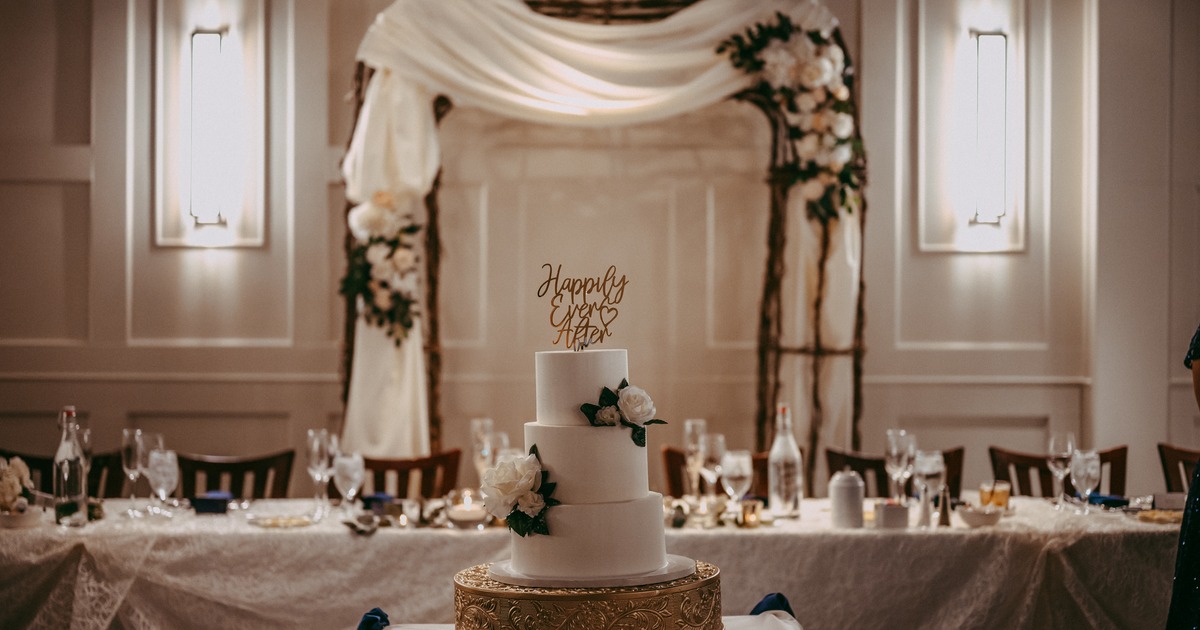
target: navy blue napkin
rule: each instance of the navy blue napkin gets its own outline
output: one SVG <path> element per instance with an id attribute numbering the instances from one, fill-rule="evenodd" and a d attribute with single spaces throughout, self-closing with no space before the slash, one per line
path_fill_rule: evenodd
<path id="1" fill-rule="evenodd" d="M 1109 495 L 1091 494 L 1088 499 L 1088 503 L 1094 505 L 1101 505 L 1110 508 L 1122 508 L 1129 506 L 1129 500 L 1123 496 L 1115 495 Z"/>
<path id="2" fill-rule="evenodd" d="M 381 630 L 389 625 L 389 620 L 387 614 L 379 608 L 377 606 L 364 615 L 358 627 L 358 630 Z"/>
<path id="3" fill-rule="evenodd" d="M 361 496 L 363 504 L 365 510 L 371 511 L 377 515 L 382 516 L 386 514 L 386 506 L 394 501 L 392 495 L 382 492 L 377 492 L 369 495 Z"/>
<path id="4" fill-rule="evenodd" d="M 776 610 L 780 610 L 786 612 L 794 618 L 795 615 L 788 601 L 784 595 L 780 593 L 771 593 L 766 596 L 751 610 L 750 615 L 757 615 L 767 611 Z"/>
<path id="5" fill-rule="evenodd" d="M 200 493 L 192 499 L 192 505 L 196 513 L 226 514 L 229 502 L 233 499 L 231 492 L 217 490 L 215 491 L 209 491 Z"/>

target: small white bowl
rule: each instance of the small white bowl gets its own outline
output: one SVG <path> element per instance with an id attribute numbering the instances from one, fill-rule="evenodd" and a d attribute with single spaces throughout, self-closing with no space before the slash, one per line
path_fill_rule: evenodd
<path id="1" fill-rule="evenodd" d="M 994 525 L 999 522 L 1003 514 L 1003 510 L 994 506 L 980 507 L 969 505 L 962 505 L 956 511 L 962 521 L 970 528 L 975 528 Z"/>

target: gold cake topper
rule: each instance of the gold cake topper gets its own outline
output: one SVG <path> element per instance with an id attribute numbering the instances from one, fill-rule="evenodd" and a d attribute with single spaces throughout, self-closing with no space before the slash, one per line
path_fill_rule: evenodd
<path id="1" fill-rule="evenodd" d="M 556 333 L 553 343 L 577 351 L 582 350 L 591 345 L 602 343 L 612 332 L 610 327 L 619 314 L 617 306 L 623 298 L 624 291 L 629 281 L 624 274 L 619 276 L 615 265 L 609 266 L 603 276 L 562 277 L 562 264 L 556 266 L 546 262 L 542 267 L 548 276 L 540 285 L 537 294 L 539 298 L 550 295 L 550 324 Z"/>

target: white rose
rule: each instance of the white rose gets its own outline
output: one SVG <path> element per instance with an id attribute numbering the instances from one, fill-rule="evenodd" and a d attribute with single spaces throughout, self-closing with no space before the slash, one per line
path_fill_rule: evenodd
<path id="1" fill-rule="evenodd" d="M 815 57 L 817 52 L 816 47 L 806 35 L 797 33 L 788 40 L 787 49 L 795 60 L 796 62 L 803 63 Z"/>
<path id="2" fill-rule="evenodd" d="M 389 216 L 390 212 L 383 208 L 370 203 L 365 203 L 353 208 L 348 215 L 348 222 L 349 228 L 357 240 L 365 243 L 373 236 L 388 236 L 387 231 L 392 222 Z"/>
<path id="3" fill-rule="evenodd" d="M 762 73 L 765 80 L 775 88 L 780 88 L 792 84 L 792 75 L 797 62 L 785 43 L 779 40 L 774 40 L 760 53 L 764 64 Z"/>
<path id="4" fill-rule="evenodd" d="M 802 112 L 809 113 L 815 110 L 819 103 L 812 93 L 807 92 L 803 92 L 796 97 L 796 104 L 798 109 Z"/>
<path id="5" fill-rule="evenodd" d="M 819 148 L 819 137 L 815 134 L 805 134 L 796 144 L 797 153 L 802 160 L 809 161 L 815 160 L 817 156 Z"/>
<path id="6" fill-rule="evenodd" d="M 402 274 L 413 270 L 416 266 L 416 255 L 412 250 L 401 247 L 393 253 L 391 262 L 397 273 Z"/>
<path id="7" fill-rule="evenodd" d="M 801 85 L 809 89 L 814 89 L 827 85 L 831 80 L 834 74 L 833 64 L 828 59 L 822 58 L 817 58 L 804 63 L 801 67 L 799 73 L 799 81 Z"/>
<path id="8" fill-rule="evenodd" d="M 503 460 L 484 472 L 481 487 L 485 505 L 488 512 L 497 518 L 506 518 L 522 496 L 539 488 L 541 480 L 541 465 L 533 454 L 523 457 L 516 457 Z"/>
<path id="9" fill-rule="evenodd" d="M 847 144 L 843 144 L 835 147 L 830 157 L 830 164 L 834 171 L 840 171 L 852 158 L 852 152 L 851 147 Z"/>
<path id="10" fill-rule="evenodd" d="M 541 494 L 531 491 L 521 496 L 517 501 L 517 508 L 522 512 L 532 518 L 536 517 L 545 507 L 544 499 Z"/>
<path id="11" fill-rule="evenodd" d="M 833 91 L 833 97 L 840 101 L 847 101 L 850 97 L 850 91 L 848 87 L 843 84 L 836 87 Z"/>
<path id="12" fill-rule="evenodd" d="M 825 184 L 816 179 L 810 179 L 801 186 L 800 193 L 805 200 L 812 201 L 818 200 L 825 194 Z"/>
<path id="13" fill-rule="evenodd" d="M 845 55 L 843 50 L 837 45 L 830 45 L 824 49 L 824 57 L 830 60 L 833 66 L 834 74 L 841 75 L 845 68 Z"/>
<path id="14" fill-rule="evenodd" d="M 376 307 L 377 308 L 384 311 L 391 309 L 392 305 L 392 294 L 390 290 L 385 287 L 381 287 L 373 289 L 373 301 Z"/>
<path id="15" fill-rule="evenodd" d="M 390 253 L 391 249 L 387 244 L 381 243 L 375 243 L 367 248 L 365 255 L 367 261 L 373 265 L 377 265 L 386 261 Z"/>
<path id="16" fill-rule="evenodd" d="M 633 386 L 627 386 L 619 392 L 619 398 L 618 405 L 622 414 L 628 422 L 641 426 L 647 421 L 653 419 L 656 413 L 656 409 L 650 396 L 641 388 Z"/>
<path id="17" fill-rule="evenodd" d="M 834 135 L 840 139 L 845 139 L 850 137 L 854 131 L 854 120 L 852 115 L 844 112 L 835 114 L 831 125 L 831 129 Z"/>
<path id="18" fill-rule="evenodd" d="M 606 406 L 599 409 L 595 415 L 597 423 L 609 426 L 614 426 L 618 424 L 621 416 L 620 410 L 615 406 Z"/>
<path id="19" fill-rule="evenodd" d="M 375 205 L 386 208 L 390 208 L 394 207 L 394 199 L 390 192 L 383 190 L 378 190 L 372 195 L 371 202 Z"/>

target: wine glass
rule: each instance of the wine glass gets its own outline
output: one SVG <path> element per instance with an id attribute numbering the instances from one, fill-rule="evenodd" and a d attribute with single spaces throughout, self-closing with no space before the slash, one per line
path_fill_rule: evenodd
<path id="1" fill-rule="evenodd" d="M 472 444 L 473 462 L 479 479 L 481 480 L 485 470 L 493 465 L 495 451 L 493 445 L 494 421 L 489 417 L 471 418 L 470 429 Z"/>
<path id="2" fill-rule="evenodd" d="M 753 476 L 752 457 L 749 450 L 728 450 L 721 459 L 721 482 L 726 494 L 730 497 L 731 504 L 738 502 L 750 489 Z"/>
<path id="3" fill-rule="evenodd" d="M 313 480 L 315 491 L 315 508 L 314 513 L 315 517 L 318 521 L 327 514 L 329 509 L 328 500 L 328 487 L 331 471 L 332 444 L 328 430 L 324 429 L 317 430 L 309 429 L 307 433 L 307 442 L 306 451 L 308 472 Z"/>
<path id="4" fill-rule="evenodd" d="M 926 506 L 931 504 L 934 498 L 941 493 L 945 477 L 945 466 L 942 452 L 938 450 L 927 451 L 917 450 L 913 465 L 914 482 L 920 487 L 922 507 L 922 514 L 924 514 Z M 936 524 L 938 514 L 934 512 L 933 520 Z M 949 506 L 940 506 L 940 509 L 945 509 Z"/>
<path id="5" fill-rule="evenodd" d="M 121 454 L 122 458 L 122 468 L 129 482 L 130 492 L 130 506 L 126 511 L 126 515 L 131 518 L 137 518 L 145 515 L 134 506 L 136 498 L 135 492 L 136 488 L 136 483 L 141 474 L 139 463 L 143 446 L 142 433 L 141 429 L 125 428 L 122 432 Z"/>
<path id="6" fill-rule="evenodd" d="M 343 503 L 347 517 L 352 518 L 356 496 L 364 480 L 365 472 L 363 457 L 359 452 L 347 454 L 343 453 L 336 455 L 334 459 L 334 481 L 337 488 L 344 498 Z"/>
<path id="7" fill-rule="evenodd" d="M 887 445 L 885 455 L 885 469 L 889 476 L 891 488 L 891 497 L 902 502 L 906 494 L 904 488 L 905 482 L 912 474 L 916 449 L 916 436 L 902 429 L 888 429 L 887 434 Z"/>
<path id="8" fill-rule="evenodd" d="M 1089 498 L 1099 485 L 1101 472 L 1101 464 L 1098 453 L 1094 450 L 1074 450 L 1070 460 L 1070 471 L 1072 483 L 1081 496 L 1083 504 L 1081 509 L 1076 512 L 1082 514 L 1089 514 Z"/>
<path id="9" fill-rule="evenodd" d="M 686 475 L 684 493 L 685 497 L 699 498 L 700 492 L 700 469 L 702 468 L 701 439 L 706 432 L 706 420 L 699 418 L 685 419 L 684 428 L 685 460 L 685 469 Z"/>
<path id="10" fill-rule="evenodd" d="M 704 511 L 707 511 L 707 506 L 716 502 L 716 488 L 722 472 L 721 462 L 726 450 L 724 435 L 719 433 L 706 433 L 701 438 L 701 467 L 699 473 L 707 483 L 704 502 Z"/>
<path id="11" fill-rule="evenodd" d="M 158 514 L 170 518 L 172 514 L 165 506 L 169 495 L 174 492 L 179 482 L 179 470 L 177 456 L 175 451 L 160 447 L 149 450 L 145 472 L 152 491 L 158 500 L 159 505 L 150 508 L 151 513 Z"/>
<path id="12" fill-rule="evenodd" d="M 1047 446 L 1047 463 L 1055 481 L 1055 498 L 1056 510 L 1063 510 L 1068 500 L 1065 494 L 1065 480 L 1069 470 L 1069 465 L 1075 449 L 1075 440 L 1072 432 L 1052 432 L 1048 439 Z"/>

